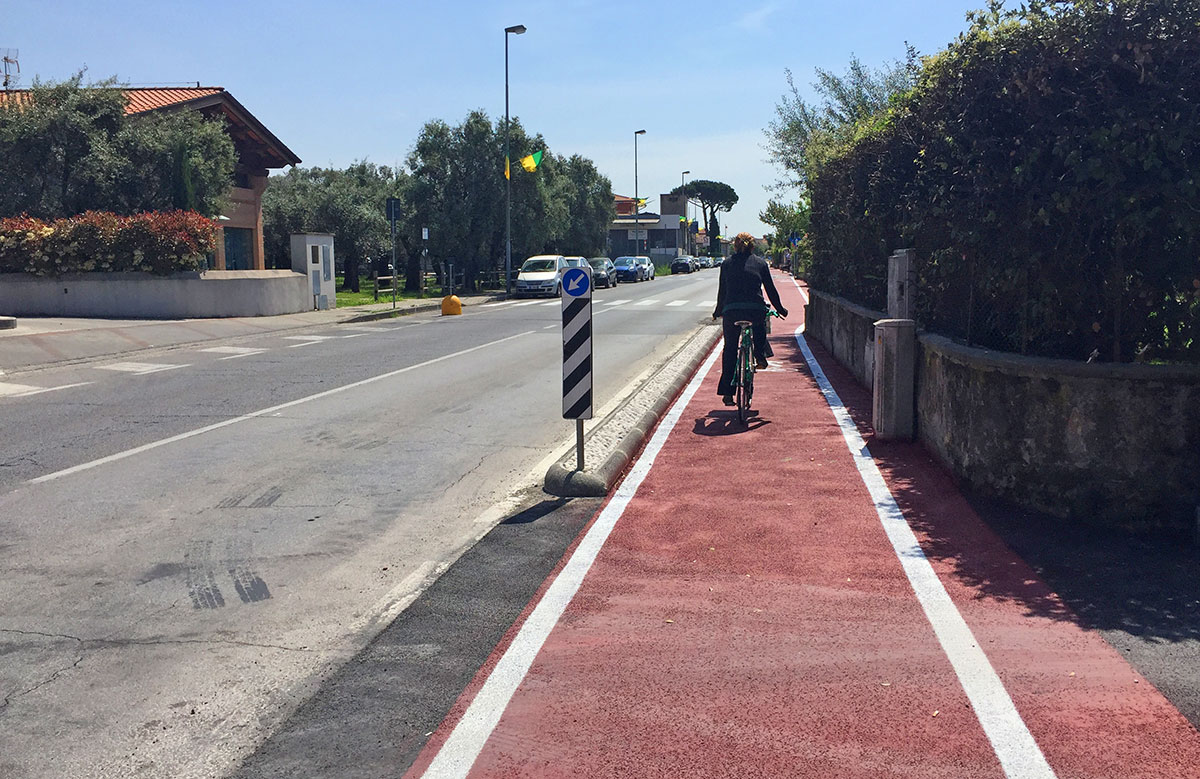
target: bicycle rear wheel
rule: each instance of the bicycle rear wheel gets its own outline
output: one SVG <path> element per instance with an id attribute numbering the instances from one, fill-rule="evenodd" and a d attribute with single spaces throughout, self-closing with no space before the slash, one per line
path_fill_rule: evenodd
<path id="1" fill-rule="evenodd" d="M 739 344 L 736 399 L 739 420 L 743 425 L 747 425 L 750 415 L 750 411 L 754 370 L 752 361 L 753 357 L 748 338 L 743 337 Z"/>

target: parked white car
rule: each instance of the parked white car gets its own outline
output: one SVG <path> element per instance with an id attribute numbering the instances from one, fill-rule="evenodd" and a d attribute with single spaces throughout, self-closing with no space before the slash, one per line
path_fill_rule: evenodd
<path id="1" fill-rule="evenodd" d="M 561 295 L 562 277 L 565 271 L 570 267 L 562 255 L 536 255 L 526 260 L 520 268 L 514 290 L 516 296 L 541 295 L 556 297 Z"/>

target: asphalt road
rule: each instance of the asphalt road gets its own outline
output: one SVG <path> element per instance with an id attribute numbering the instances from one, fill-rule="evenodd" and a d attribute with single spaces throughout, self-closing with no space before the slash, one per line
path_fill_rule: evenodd
<path id="1" fill-rule="evenodd" d="M 0 395 L 0 596 L 0 776 L 220 776 L 229 771 L 492 526 L 543 502 L 532 484 L 572 440 L 573 425 L 560 419 L 561 349 L 557 300 L 477 306 L 460 318 L 429 316 L 239 338 L 3 377 L 3 382 L 41 391 Z M 595 300 L 596 406 L 612 406 L 710 314 L 718 275 L 708 272 L 597 291 Z"/>

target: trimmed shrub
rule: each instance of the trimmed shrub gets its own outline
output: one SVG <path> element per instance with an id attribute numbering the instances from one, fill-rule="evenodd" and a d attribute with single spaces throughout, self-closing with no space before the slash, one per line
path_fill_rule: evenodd
<path id="1" fill-rule="evenodd" d="M 206 256 L 215 249 L 217 230 L 215 222 L 195 212 L 183 211 L 142 213 L 129 216 L 90 211 L 74 217 L 47 222 L 26 216 L 0 219 L 0 272 L 53 276 L 69 273 L 140 271 L 164 276 L 179 271 L 198 271 L 207 267 Z"/>
<path id="2" fill-rule="evenodd" d="M 1200 0 L 1067 0 L 1031 3 L 1007 12 L 994 2 L 948 50 L 926 60 L 917 86 L 833 155 L 812 179 L 813 285 L 875 308 L 883 301 L 887 253 L 907 246 L 918 249 L 918 314 L 923 326 L 993 349 L 1075 359 L 1200 361 L 1200 72 Z"/>

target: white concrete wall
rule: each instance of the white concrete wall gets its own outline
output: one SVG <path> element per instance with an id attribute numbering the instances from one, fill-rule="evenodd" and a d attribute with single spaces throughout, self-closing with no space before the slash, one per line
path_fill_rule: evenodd
<path id="1" fill-rule="evenodd" d="M 305 275 L 285 270 L 262 270 L 258 271 L 208 271 L 201 273 L 181 273 L 166 277 L 143 273 L 98 273 L 72 274 L 57 278 L 44 278 L 18 274 L 0 274 L 0 314 L 11 316 L 24 315 L 121 318 L 181 318 L 267 316 L 313 310 L 313 301 Z"/>

